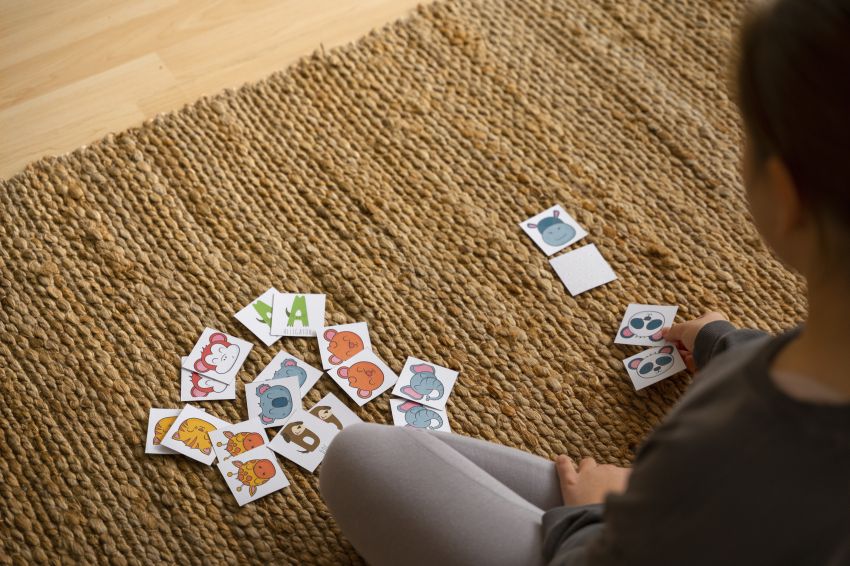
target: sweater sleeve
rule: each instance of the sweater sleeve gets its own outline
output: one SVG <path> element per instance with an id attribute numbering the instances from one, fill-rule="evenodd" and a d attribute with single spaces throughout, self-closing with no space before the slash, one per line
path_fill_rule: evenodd
<path id="1" fill-rule="evenodd" d="M 698 369 L 704 368 L 715 356 L 753 339 L 769 335 L 765 331 L 750 329 L 737 329 L 730 322 L 723 320 L 718 320 L 705 325 L 698 334 L 695 342 L 694 353 L 694 360 Z"/>
<path id="2" fill-rule="evenodd" d="M 565 564 L 573 566 L 579 566 L 587 563 L 586 556 L 586 550 L 588 543 L 597 537 L 603 526 L 603 504 L 591 504 L 593 505 L 557 507 L 546 512 L 543 517 L 543 553 L 545 558 L 551 566 Z"/>

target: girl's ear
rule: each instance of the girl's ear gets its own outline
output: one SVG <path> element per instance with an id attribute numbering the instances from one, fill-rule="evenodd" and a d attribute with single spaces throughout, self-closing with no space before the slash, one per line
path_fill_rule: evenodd
<path id="1" fill-rule="evenodd" d="M 805 211 L 799 191 L 789 170 L 782 160 L 775 156 L 768 159 L 765 165 L 765 173 L 769 184 L 772 188 L 774 207 L 776 214 L 776 223 L 777 234 L 781 236 L 792 236 L 805 222 Z"/>

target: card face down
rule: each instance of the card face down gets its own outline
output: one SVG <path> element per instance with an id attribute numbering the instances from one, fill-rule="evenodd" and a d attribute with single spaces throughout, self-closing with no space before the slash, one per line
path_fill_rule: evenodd
<path id="1" fill-rule="evenodd" d="M 248 420 L 209 432 L 209 437 L 219 462 L 226 460 L 266 444 L 269 440 L 264 427 L 257 420 Z"/>
<path id="2" fill-rule="evenodd" d="M 230 384 L 234 383 L 236 375 L 250 352 L 253 345 L 249 342 L 220 332 L 211 328 L 206 328 L 191 352 L 184 360 L 183 367 L 188 370 L 193 371 L 218 381 Z"/>
<path id="3" fill-rule="evenodd" d="M 551 265 L 570 293 L 574 296 L 612 281 L 617 278 L 610 266 L 600 253 L 595 244 L 589 244 L 550 260 Z"/>
<path id="4" fill-rule="evenodd" d="M 444 410 L 449 396 L 458 376 L 458 372 L 414 357 L 408 357 L 393 390 L 393 394 L 439 410 Z"/>
<path id="5" fill-rule="evenodd" d="M 678 310 L 678 306 L 658 305 L 630 304 L 627 308 L 615 339 L 615 343 L 622 344 L 653 346 L 663 345 L 664 340 L 660 333 L 663 328 L 671 326 Z"/>
<path id="6" fill-rule="evenodd" d="M 254 381 L 263 381 L 293 376 L 297 377 L 302 398 L 313 387 L 322 375 L 323 371 L 313 367 L 295 356 L 281 350 L 269 363 L 257 377 Z"/>
<path id="7" fill-rule="evenodd" d="M 670 343 L 659 347 L 651 348 L 624 360 L 623 362 L 636 390 L 640 390 L 686 369 L 686 365 L 675 346 Z"/>
<path id="8" fill-rule="evenodd" d="M 328 393 L 308 411 L 311 414 L 341 430 L 346 427 L 363 421 L 337 397 L 333 393 Z"/>
<path id="9" fill-rule="evenodd" d="M 162 444 L 166 434 L 180 413 L 182 409 L 160 408 L 150 408 L 147 432 L 145 453 L 150 454 L 176 454 L 176 452 Z"/>
<path id="10" fill-rule="evenodd" d="M 266 446 L 259 446 L 218 464 L 219 470 L 239 505 L 241 506 L 289 486 L 289 482 L 275 454 Z"/>
<path id="11" fill-rule="evenodd" d="M 390 401 L 390 405 L 394 426 L 411 427 L 426 430 L 433 430 L 451 432 L 451 430 L 446 412 L 434 409 L 409 400 L 392 398 Z"/>
<path id="12" fill-rule="evenodd" d="M 210 466 L 216 458 L 209 435 L 212 431 L 230 426 L 228 422 L 213 416 L 191 405 L 186 405 L 167 432 L 163 440 L 162 444 L 188 457 Z"/>
<path id="13" fill-rule="evenodd" d="M 360 406 L 372 400 L 393 386 L 399 378 L 372 350 L 364 350 L 328 371 L 328 375 Z"/>
<path id="14" fill-rule="evenodd" d="M 558 204 L 520 223 L 520 227 L 540 248 L 548 256 L 558 252 L 585 237 L 588 233 Z"/>
<path id="15" fill-rule="evenodd" d="M 317 337 L 323 368 L 328 370 L 339 365 L 364 350 L 371 350 L 371 343 L 367 323 L 359 322 L 322 328 Z"/>
<path id="16" fill-rule="evenodd" d="M 300 411 L 289 421 L 269 443 L 270 448 L 308 471 L 313 472 L 323 459 L 329 445 L 331 441 L 339 431 L 336 427 L 305 411 Z"/>
<path id="17" fill-rule="evenodd" d="M 183 358 L 181 362 L 180 374 L 181 386 L 181 401 L 188 402 L 193 402 L 220 400 L 231 400 L 235 399 L 235 392 L 236 388 L 235 383 L 227 383 L 216 380 L 186 369 L 182 366 L 186 364 L 187 358 Z"/>
<path id="18" fill-rule="evenodd" d="M 235 318 L 245 326 L 267 346 L 274 344 L 282 336 L 274 336 L 271 332 L 273 296 L 278 292 L 273 286 L 235 314 Z"/>
<path id="19" fill-rule="evenodd" d="M 315 336 L 318 330 L 324 327 L 326 295 L 322 294 L 288 293 L 278 292 L 274 294 L 272 315 L 271 334 L 277 336 Z"/>
<path id="20" fill-rule="evenodd" d="M 298 377 L 294 376 L 262 381 L 256 381 L 245 384 L 246 400 L 249 419 L 256 420 L 266 428 L 281 426 L 290 420 L 293 414 L 299 411 L 302 405 L 301 393 L 298 384 Z"/>

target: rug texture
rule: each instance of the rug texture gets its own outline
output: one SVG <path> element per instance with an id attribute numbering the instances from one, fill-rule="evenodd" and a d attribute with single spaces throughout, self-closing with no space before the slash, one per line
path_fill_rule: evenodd
<path id="1" fill-rule="evenodd" d="M 343 49 L 317 54 L 260 83 L 225 92 L 58 158 L 40 160 L 0 186 L 0 341 L 2 562 L 131 563 L 358 563 L 360 559 L 338 530 L 319 496 L 317 477 L 285 463 L 292 487 L 239 509 L 217 470 L 181 457 L 144 455 L 148 408 L 180 406 L 177 367 L 206 325 L 253 340 L 256 345 L 238 379 L 250 382 L 281 347 L 318 366 L 315 340 L 287 339 L 266 349 L 232 315 L 267 288 L 328 293 L 328 323 L 368 321 L 375 351 L 396 370 L 410 354 L 462 372 L 447 408 L 454 431 L 551 457 L 563 453 L 626 466 L 638 446 L 691 381 L 685 374 L 635 393 L 620 361 L 639 350 L 612 345 L 618 323 L 628 302 L 679 304 L 682 318 L 719 307 L 737 323 L 777 331 L 802 317 L 801 281 L 785 272 L 761 243 L 749 220 L 737 166 L 742 133 L 727 86 L 728 62 L 743 5 L 740 1 L 585 0 L 462 1 L 434 4 Z M 517 222 L 559 202 L 582 224 L 620 278 L 573 299 Z M 243 388 L 235 401 L 202 404 L 217 416 L 235 422 L 246 418 Z M 367 421 L 390 422 L 387 393 L 356 412 Z M 310 405 L 337 386 L 325 376 L 304 402 Z"/>

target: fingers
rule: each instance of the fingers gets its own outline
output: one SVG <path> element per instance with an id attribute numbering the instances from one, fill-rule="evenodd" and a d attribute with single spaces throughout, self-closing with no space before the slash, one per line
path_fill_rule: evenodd
<path id="1" fill-rule="evenodd" d="M 662 337 L 666 340 L 670 342 L 680 342 L 684 334 L 686 329 L 683 324 L 675 324 L 669 327 L 662 329 Z"/>
<path id="2" fill-rule="evenodd" d="M 573 462 L 567 455 L 560 455 L 555 459 L 556 471 L 560 479 L 568 483 L 573 483 L 577 477 L 577 472 Z"/>
<path id="3" fill-rule="evenodd" d="M 582 473 L 588 469 L 596 466 L 597 465 L 595 461 L 592 457 L 586 457 L 580 461 L 578 468 L 578 473 Z"/>

